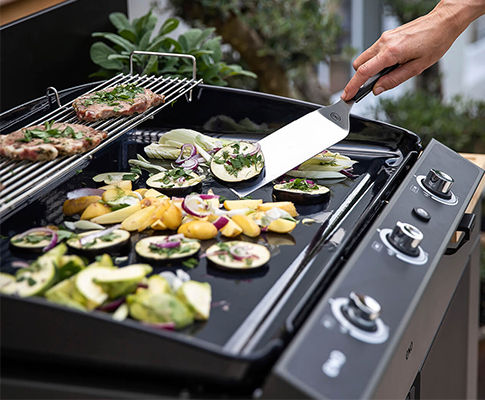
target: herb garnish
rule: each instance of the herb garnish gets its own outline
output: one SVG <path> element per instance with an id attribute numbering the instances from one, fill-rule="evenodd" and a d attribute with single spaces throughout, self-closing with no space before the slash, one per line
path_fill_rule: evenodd
<path id="1" fill-rule="evenodd" d="M 163 177 L 163 178 L 156 180 L 160 182 L 165 186 L 170 187 L 174 186 L 174 183 L 176 183 L 180 186 L 184 183 L 177 182 L 178 179 L 183 178 L 183 182 L 187 179 L 193 179 L 194 177 L 191 173 L 187 172 L 184 168 L 179 167 L 171 170 L 167 171 Z"/>
<path id="2" fill-rule="evenodd" d="M 283 183 L 283 188 L 287 189 L 303 191 L 308 192 L 312 191 L 317 190 L 319 189 L 319 185 L 314 183 L 315 182 L 311 181 L 301 178 L 296 178 L 298 179 L 293 179 L 288 182 Z"/>
<path id="3" fill-rule="evenodd" d="M 89 106 L 96 103 L 98 104 L 102 103 L 110 106 L 114 106 L 114 111 L 119 111 L 122 109 L 116 106 L 120 106 L 120 102 L 124 102 L 133 103 L 136 96 L 137 95 L 144 92 L 144 89 L 133 84 L 128 84 L 126 85 L 122 85 L 116 86 L 113 90 L 109 91 L 100 91 L 96 92 L 91 96 L 83 101 L 83 106 Z"/>
<path id="4" fill-rule="evenodd" d="M 198 261 L 197 259 L 192 257 L 187 260 L 182 262 L 182 266 L 183 265 L 186 267 L 191 269 L 198 265 Z"/>
<path id="5" fill-rule="evenodd" d="M 95 245 L 98 239 L 104 242 L 110 242 L 120 237 L 120 235 L 114 232 L 111 232 L 107 234 L 96 238 L 91 242 L 85 243 L 82 247 L 89 248 Z"/>
<path id="6" fill-rule="evenodd" d="M 223 164 L 227 172 L 231 175 L 237 177 L 239 172 L 244 168 L 254 166 L 256 169 L 263 166 L 263 159 L 261 154 L 257 153 L 252 155 L 246 154 L 240 154 L 240 143 L 235 143 L 230 146 L 233 150 L 232 154 L 226 151 L 223 152 L 221 156 L 213 158 L 217 164 Z"/>
<path id="7" fill-rule="evenodd" d="M 33 233 L 16 239 L 12 240 L 12 243 L 16 243 L 25 242 L 31 244 L 36 244 L 41 242 L 45 240 L 49 240 L 51 236 L 50 234 L 46 234 L 38 233 L 40 234 Z"/>
<path id="8" fill-rule="evenodd" d="M 35 139 L 42 139 L 46 143 L 50 143 L 52 138 L 62 138 L 83 139 L 84 137 L 83 132 L 76 132 L 71 126 L 67 126 L 62 130 L 57 128 L 53 128 L 55 121 L 51 120 L 44 123 L 44 129 L 38 128 L 30 129 L 26 129 L 23 131 L 24 135 L 23 139 L 19 139 L 20 142 L 29 142 Z"/>
<path id="9" fill-rule="evenodd" d="M 183 254 L 191 251 L 193 247 L 190 245 L 191 241 L 185 241 L 183 239 L 179 246 L 175 247 L 165 248 L 160 247 L 155 243 L 150 243 L 149 248 L 150 251 L 157 254 L 164 255 L 168 258 L 175 254 Z M 182 244 L 186 243 L 186 245 L 185 246 Z"/>

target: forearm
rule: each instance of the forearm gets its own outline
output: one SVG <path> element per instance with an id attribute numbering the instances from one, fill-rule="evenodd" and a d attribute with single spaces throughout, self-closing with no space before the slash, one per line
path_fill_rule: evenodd
<path id="1" fill-rule="evenodd" d="M 473 21 L 485 13 L 485 0 L 441 0 L 430 14 L 434 14 L 444 21 L 448 26 L 456 31 L 457 36 L 463 32 Z"/>

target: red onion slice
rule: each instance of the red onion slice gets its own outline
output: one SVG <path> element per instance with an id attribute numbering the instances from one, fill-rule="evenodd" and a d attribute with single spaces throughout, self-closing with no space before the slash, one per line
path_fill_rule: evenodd
<path id="1" fill-rule="evenodd" d="M 22 237 L 26 236 L 31 233 L 38 232 L 46 233 L 50 235 L 51 235 L 51 240 L 49 244 L 42 249 L 43 253 L 51 249 L 56 245 L 58 241 L 58 237 L 57 233 L 53 230 L 52 229 L 39 227 L 40 228 L 33 228 L 26 231 L 19 235 L 19 238 L 24 238 Z"/>
<path id="2" fill-rule="evenodd" d="M 105 190 L 101 189 L 93 188 L 81 188 L 68 192 L 67 195 L 67 199 L 75 199 L 80 197 L 89 196 L 102 196 Z"/>
<path id="3" fill-rule="evenodd" d="M 261 147 L 259 143 L 257 142 L 253 144 L 254 148 L 253 150 L 248 153 L 246 154 L 250 156 L 257 154 L 261 149 Z"/>
<path id="4" fill-rule="evenodd" d="M 253 255 L 250 251 L 250 246 L 240 245 L 233 245 L 229 250 L 230 255 L 235 259 L 239 261 L 253 257 Z"/>
<path id="5" fill-rule="evenodd" d="M 354 179 L 358 177 L 358 175 L 356 175 L 350 172 L 349 170 L 343 169 L 344 170 L 340 170 L 339 172 L 347 177 L 351 179 Z"/>
<path id="6" fill-rule="evenodd" d="M 200 198 L 204 200 L 217 199 L 221 196 L 218 195 L 208 194 L 199 194 Z"/>
<path id="7" fill-rule="evenodd" d="M 110 228 L 100 231 L 94 233 L 81 238 L 80 237 L 80 242 L 81 246 L 83 246 L 88 243 L 92 242 L 95 239 L 106 235 L 121 227 L 121 224 L 118 224 Z"/>
<path id="8" fill-rule="evenodd" d="M 114 311 L 125 302 L 125 297 L 122 297 L 106 304 L 102 305 L 98 307 L 98 310 L 109 312 Z"/>
<path id="9" fill-rule="evenodd" d="M 190 159 L 194 157 L 197 153 L 196 147 L 192 144 L 185 143 L 181 148 L 181 151 L 178 157 L 175 161 L 176 164 L 181 164 L 185 161 Z M 190 149 L 190 153 L 189 156 L 184 156 L 184 150 L 186 149 Z"/>
<path id="10" fill-rule="evenodd" d="M 172 248 L 179 247 L 181 243 L 180 241 L 166 241 L 162 242 L 151 242 L 150 245 L 153 245 L 157 247 L 158 248 Z"/>
<path id="11" fill-rule="evenodd" d="M 229 221 L 229 219 L 223 216 L 221 216 L 217 218 L 218 219 L 214 221 L 213 224 L 218 230 L 222 229 Z"/>
<path id="12" fill-rule="evenodd" d="M 192 194 L 194 195 L 189 195 L 185 197 L 182 203 L 182 209 L 189 214 L 201 218 L 210 215 L 210 211 L 208 210 L 208 206 L 201 197 L 197 194 Z"/>
<path id="13" fill-rule="evenodd" d="M 186 170 L 196 170 L 199 164 L 198 160 L 195 158 L 191 158 L 184 161 L 182 162 L 180 166 Z"/>
<path id="14" fill-rule="evenodd" d="M 28 268 L 30 266 L 29 263 L 28 263 L 24 261 L 14 261 L 10 263 L 13 268 Z"/>

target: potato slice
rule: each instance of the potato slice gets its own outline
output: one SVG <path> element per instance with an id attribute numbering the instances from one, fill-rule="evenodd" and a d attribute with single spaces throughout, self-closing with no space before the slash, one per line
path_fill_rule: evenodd
<path id="1" fill-rule="evenodd" d="M 163 222 L 167 227 L 169 229 L 175 230 L 176 229 L 181 225 L 182 221 L 182 213 L 180 209 L 172 203 L 163 213 L 161 218 Z"/>
<path id="2" fill-rule="evenodd" d="M 243 230 L 240 226 L 231 219 L 230 220 L 230 217 L 228 222 L 220 231 L 223 236 L 232 238 L 237 236 L 241 234 Z"/>
<path id="3" fill-rule="evenodd" d="M 152 229 L 157 230 L 164 230 L 168 229 L 166 225 L 163 223 L 161 219 L 157 219 L 151 226 Z"/>
<path id="4" fill-rule="evenodd" d="M 298 213 L 293 203 L 288 201 L 285 201 L 281 202 L 270 202 L 261 204 L 257 207 L 258 211 L 267 211 L 275 207 L 279 208 L 287 212 L 293 217 L 298 216 Z"/>
<path id="5" fill-rule="evenodd" d="M 142 230 L 149 226 L 152 220 L 152 216 L 156 210 L 156 206 L 149 206 L 144 208 L 137 211 L 126 218 L 122 223 L 122 228 L 128 231 Z"/>
<path id="6" fill-rule="evenodd" d="M 63 213 L 67 216 L 71 216 L 83 212 L 90 204 L 95 203 L 101 200 L 101 196 L 84 196 L 74 199 L 69 199 L 64 202 L 63 207 Z"/>
<path id="7" fill-rule="evenodd" d="M 122 222 L 131 215 L 141 209 L 141 205 L 138 203 L 106 214 L 93 218 L 91 221 L 100 224 L 113 224 Z"/>
<path id="8" fill-rule="evenodd" d="M 253 237 L 259 236 L 261 232 L 260 228 L 253 219 L 246 215 L 233 215 L 232 219 L 238 226 L 242 228 L 242 231 L 246 236 Z"/>
<path id="9" fill-rule="evenodd" d="M 119 188 L 125 191 L 131 191 L 132 189 L 132 181 L 126 180 L 121 180 L 121 181 L 100 187 L 100 189 L 108 190 L 110 189 Z"/>
<path id="10" fill-rule="evenodd" d="M 89 220 L 94 218 L 111 212 L 111 208 L 104 204 L 99 202 L 95 202 L 97 203 L 92 203 L 85 209 L 80 218 L 82 220 Z"/>
<path id="11" fill-rule="evenodd" d="M 194 220 L 180 226 L 177 233 L 182 233 L 188 238 L 193 238 L 201 240 L 205 240 L 214 238 L 218 232 L 217 228 L 211 223 L 207 221 Z"/>
<path id="12" fill-rule="evenodd" d="M 267 229 L 270 231 L 280 233 L 290 233 L 296 226 L 296 222 L 281 218 L 280 218 L 271 222 Z"/>
<path id="13" fill-rule="evenodd" d="M 249 199 L 247 200 L 225 200 L 223 204 L 224 204 L 224 206 L 227 210 L 231 210 L 247 208 L 256 210 L 260 204 L 264 203 L 262 199 Z"/>

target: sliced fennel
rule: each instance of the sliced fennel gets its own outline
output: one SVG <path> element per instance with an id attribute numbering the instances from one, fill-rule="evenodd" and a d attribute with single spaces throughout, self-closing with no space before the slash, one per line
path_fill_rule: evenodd
<path id="1" fill-rule="evenodd" d="M 143 157 L 141 155 L 137 154 L 137 159 L 132 159 L 128 160 L 129 165 L 131 166 L 135 166 L 146 170 L 151 173 L 157 173 L 166 171 L 167 169 L 159 165 L 151 163 Z M 180 150 L 177 151 L 180 153 Z"/>
<path id="2" fill-rule="evenodd" d="M 328 151 L 324 151 L 301 164 L 298 168 L 288 172 L 287 175 L 294 177 L 318 179 L 324 179 L 345 178 L 346 176 L 338 171 L 350 168 L 357 162 L 346 156 Z"/>

